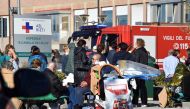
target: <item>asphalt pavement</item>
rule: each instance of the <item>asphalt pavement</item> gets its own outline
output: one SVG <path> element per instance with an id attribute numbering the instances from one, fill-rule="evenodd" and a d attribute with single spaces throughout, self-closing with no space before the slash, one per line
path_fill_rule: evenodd
<path id="1" fill-rule="evenodd" d="M 164 109 L 159 106 L 159 102 L 157 101 L 149 100 L 148 103 L 148 107 L 139 107 L 141 106 L 137 107 L 134 107 L 134 109 Z M 163 108 L 166 109 L 190 109 L 190 102 L 186 102 L 182 103 L 183 107 L 171 108 Z M 61 108 L 62 109 L 67 109 L 67 104 L 66 103 L 62 105 Z M 50 107 L 49 109 L 51 109 Z M 54 109 L 53 107 L 52 109 Z"/>

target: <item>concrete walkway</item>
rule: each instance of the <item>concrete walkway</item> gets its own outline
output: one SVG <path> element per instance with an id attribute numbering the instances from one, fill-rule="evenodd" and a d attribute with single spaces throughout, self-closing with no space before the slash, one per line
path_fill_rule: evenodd
<path id="1" fill-rule="evenodd" d="M 149 100 L 148 103 L 148 107 L 136 107 L 133 109 L 190 109 L 190 102 L 186 102 L 182 103 L 183 107 L 181 108 L 182 107 L 174 108 L 162 108 L 159 106 L 159 102 L 157 101 Z M 67 109 L 67 104 L 66 103 L 62 105 L 61 108 L 62 109 Z M 44 104 L 47 105 L 49 107 L 48 105 L 49 104 Z M 53 109 L 57 109 L 56 108 L 52 108 Z M 51 108 L 47 108 L 50 109 Z"/>

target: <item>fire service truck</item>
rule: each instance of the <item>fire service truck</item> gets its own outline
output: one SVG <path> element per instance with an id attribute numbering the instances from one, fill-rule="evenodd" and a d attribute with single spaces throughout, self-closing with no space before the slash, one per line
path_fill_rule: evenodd
<path id="1" fill-rule="evenodd" d="M 174 25 L 141 25 L 135 26 L 125 25 L 112 27 L 108 27 L 104 25 L 94 25 L 92 26 L 82 26 L 79 31 L 74 32 L 72 36 L 75 39 L 83 37 L 84 39 L 89 40 L 86 42 L 90 42 L 88 44 L 91 48 L 95 45 L 102 43 L 107 47 L 108 47 L 110 43 L 117 42 L 115 43 L 125 42 L 129 45 L 135 47 L 135 42 L 137 38 L 141 38 L 144 39 L 145 43 L 145 48 L 149 51 L 151 56 L 155 57 L 158 63 L 162 63 L 164 58 L 168 55 L 168 51 L 171 49 L 179 49 L 181 53 L 181 57 L 187 55 L 186 53 L 186 49 L 190 48 L 190 28 L 186 25 L 182 26 Z"/>

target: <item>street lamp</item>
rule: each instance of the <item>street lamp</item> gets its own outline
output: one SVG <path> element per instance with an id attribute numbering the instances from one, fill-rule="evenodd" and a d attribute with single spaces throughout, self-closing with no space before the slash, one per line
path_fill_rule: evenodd
<path id="1" fill-rule="evenodd" d="M 13 16 L 14 14 L 18 14 L 20 9 L 20 0 L 17 1 L 18 4 L 19 4 L 19 7 L 11 7 L 11 0 L 8 0 L 8 15 L 9 15 L 9 44 L 11 44 L 11 35 L 15 34 L 10 31 L 14 31 L 14 27 L 12 26 L 12 28 L 11 28 L 11 19 L 12 19 L 12 24 L 14 20 L 13 20 L 14 19 Z M 12 18 L 11 18 L 12 15 Z M 18 8 L 19 8 L 19 9 Z M 12 30 L 11 29 L 12 29 Z"/>
<path id="2" fill-rule="evenodd" d="M 11 9 L 10 9 L 12 16 L 14 14 L 18 14 L 18 7 L 11 7 Z"/>
<path id="3" fill-rule="evenodd" d="M 105 15 L 100 15 L 100 0 L 97 0 L 97 12 L 98 18 L 98 22 L 93 21 L 91 22 L 86 22 L 89 16 L 88 14 L 84 14 L 80 15 L 80 17 L 83 22 L 83 23 L 88 25 L 88 23 L 92 23 L 94 26 L 95 23 L 99 24 L 100 22 L 102 25 L 105 20 L 107 16 Z"/>
<path id="4" fill-rule="evenodd" d="M 10 0 L 8 0 L 8 8 L 9 20 L 9 44 L 11 44 L 11 23 L 10 25 L 11 19 L 11 9 Z"/>
<path id="5" fill-rule="evenodd" d="M 83 14 L 81 15 L 80 16 L 80 17 L 84 24 L 92 23 L 94 25 L 96 23 L 98 23 L 99 24 L 99 22 L 91 21 L 93 22 L 87 22 L 89 15 L 87 14 Z M 101 23 L 102 25 L 105 20 L 107 16 L 105 15 L 99 15 L 98 17 L 98 21 L 102 21 L 100 23 Z"/>
<path id="6" fill-rule="evenodd" d="M 98 16 L 100 16 L 100 2 L 101 1 L 97 0 L 97 12 Z M 98 19 L 98 25 L 99 23 L 99 18 Z"/>
<path id="7" fill-rule="evenodd" d="M 84 24 L 86 24 L 86 22 L 89 16 L 88 14 L 84 14 L 80 15 L 80 17 Z"/>
<path id="8" fill-rule="evenodd" d="M 103 23 L 106 19 L 107 15 L 99 15 L 99 20 L 101 21 L 102 25 Z"/>

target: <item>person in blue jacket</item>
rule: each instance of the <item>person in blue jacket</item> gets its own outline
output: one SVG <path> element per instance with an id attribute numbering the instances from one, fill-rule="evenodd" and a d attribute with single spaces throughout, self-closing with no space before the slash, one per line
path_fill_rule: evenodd
<path id="1" fill-rule="evenodd" d="M 28 64 L 29 68 L 32 68 L 32 64 L 33 60 L 37 59 L 40 60 L 41 66 L 40 67 L 40 71 L 44 71 L 47 67 L 48 62 L 47 61 L 47 57 L 42 53 L 40 53 L 40 49 L 36 46 L 32 46 L 31 51 L 32 54 L 31 55 L 28 60 Z"/>

